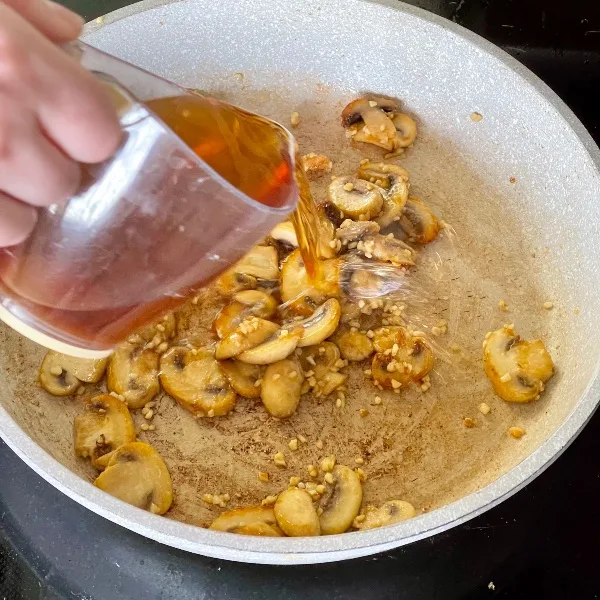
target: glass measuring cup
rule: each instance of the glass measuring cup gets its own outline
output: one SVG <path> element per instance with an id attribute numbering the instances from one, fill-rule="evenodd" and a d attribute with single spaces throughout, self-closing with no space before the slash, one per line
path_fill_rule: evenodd
<path id="1" fill-rule="evenodd" d="M 80 42 L 69 49 L 79 55 L 82 64 L 105 81 L 117 106 L 124 139 L 116 155 L 101 165 L 82 165 L 84 183 L 78 193 L 64 204 L 41 210 L 35 230 L 23 244 L 0 250 L 0 319 L 24 335 L 49 348 L 72 355 L 94 358 L 104 356 L 136 329 L 177 305 L 232 264 L 293 210 L 299 193 L 295 179 L 295 146 L 292 136 L 280 125 L 218 101 L 199 96 Z"/>

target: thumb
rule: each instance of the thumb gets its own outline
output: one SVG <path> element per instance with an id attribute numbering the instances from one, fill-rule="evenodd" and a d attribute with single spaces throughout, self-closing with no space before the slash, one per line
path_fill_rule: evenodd
<path id="1" fill-rule="evenodd" d="M 51 41 L 57 44 L 61 44 L 72 41 L 80 35 L 84 22 L 83 18 L 59 4 L 50 0 L 0 0 L 0 2 L 11 8 Z"/>

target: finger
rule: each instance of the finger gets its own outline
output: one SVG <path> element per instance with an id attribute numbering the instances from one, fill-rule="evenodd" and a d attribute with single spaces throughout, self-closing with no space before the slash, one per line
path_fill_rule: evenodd
<path id="1" fill-rule="evenodd" d="M 29 206 L 0 193 L 0 247 L 5 247 L 15 245 L 25 240 L 34 228 L 37 220 L 37 212 L 34 207 Z"/>
<path id="2" fill-rule="evenodd" d="M 37 110 L 40 121 L 48 135 L 60 146 L 65 153 L 79 162 L 96 163 L 105 160 L 115 152 L 121 140 L 122 135 L 115 109 L 103 84 L 90 73 L 60 51 L 56 56 L 47 57 L 45 68 L 40 71 L 43 87 L 48 91 L 40 99 Z"/>
<path id="3" fill-rule="evenodd" d="M 111 156 L 119 145 L 122 135 L 114 107 L 104 86 L 90 73 L 11 10 L 0 5 L 0 22 L 5 23 L 9 34 L 8 41 L 4 43 L 4 54 L 10 58 L 0 61 L 0 89 L 20 89 L 24 86 L 30 88 L 19 93 L 24 102 L 29 103 L 37 114 L 42 128 L 48 136 L 65 154 L 78 162 L 91 163 L 101 162 Z M 9 64 L 11 55 L 17 64 L 12 70 Z M 3 72 L 7 74 L 8 81 L 3 81 Z M 2 44 L 0 39 L 0 56 L 2 53 Z"/>
<path id="4" fill-rule="evenodd" d="M 84 23 L 84 19 L 61 5 L 49 0 L 1 0 L 5 4 L 18 13 L 34 27 L 55 44 L 62 44 L 75 40 L 81 33 Z"/>
<path id="5" fill-rule="evenodd" d="M 64 201 L 78 190 L 80 179 L 79 165 L 67 157 L 45 137 L 31 113 L 27 111 L 21 113 L 13 101 L 0 93 L 0 190 L 17 199 L 36 206 L 43 206 Z"/>

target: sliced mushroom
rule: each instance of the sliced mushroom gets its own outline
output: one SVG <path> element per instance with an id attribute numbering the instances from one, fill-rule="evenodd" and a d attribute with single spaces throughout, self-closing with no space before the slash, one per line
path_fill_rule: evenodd
<path id="1" fill-rule="evenodd" d="M 329 201 L 347 216 L 356 220 L 370 220 L 381 212 L 384 202 L 381 189 L 368 182 L 351 176 L 345 177 L 338 177 L 330 183 L 328 190 L 328 195 Z"/>
<path id="2" fill-rule="evenodd" d="M 261 393 L 260 385 L 256 385 L 262 376 L 261 368 L 257 365 L 253 365 L 234 360 L 219 361 L 219 367 L 236 393 L 244 397 L 251 398 L 259 398 Z"/>
<path id="3" fill-rule="evenodd" d="M 305 490 L 294 487 L 286 490 L 279 495 L 274 507 L 274 513 L 278 524 L 285 534 L 292 537 L 317 536 L 320 534 L 320 525 L 318 516 L 311 497 Z"/>
<path id="4" fill-rule="evenodd" d="M 381 507 L 368 506 L 365 512 L 365 518 L 363 522 L 357 525 L 357 528 L 363 530 L 377 528 L 401 522 L 414 517 L 417 514 L 414 508 L 410 503 L 400 500 L 392 500 L 384 503 Z"/>
<path id="5" fill-rule="evenodd" d="M 298 248 L 298 241 L 294 226 L 290 220 L 277 224 L 270 233 L 270 237 L 274 240 L 294 248 Z"/>
<path id="6" fill-rule="evenodd" d="M 323 510 L 320 519 L 321 533 L 327 535 L 343 533 L 349 529 L 360 510 L 363 495 L 361 482 L 359 476 L 351 469 L 343 465 L 337 465 L 333 470 L 333 483 L 328 486 L 320 502 L 320 506 Z"/>
<path id="7" fill-rule="evenodd" d="M 398 326 L 385 326 L 379 328 L 374 331 L 373 344 L 375 351 L 382 353 L 393 348 L 394 344 L 404 344 L 406 337 L 408 334 L 405 328 Z"/>
<path id="8" fill-rule="evenodd" d="M 335 343 L 327 341 L 319 344 L 315 346 L 303 348 L 300 356 L 301 366 L 305 372 L 313 371 L 314 375 L 317 379 L 322 378 L 326 373 L 331 372 L 336 369 L 340 359 L 340 351 L 338 347 Z"/>
<path id="9" fill-rule="evenodd" d="M 279 418 L 288 418 L 295 413 L 301 398 L 301 392 L 304 381 L 302 370 L 296 360 L 285 359 L 269 365 L 266 370 L 262 379 L 260 394 L 263 403 L 270 415 Z"/>
<path id="10" fill-rule="evenodd" d="M 413 118 L 404 113 L 395 113 L 392 118 L 392 121 L 397 133 L 395 138 L 394 149 L 405 148 L 411 145 L 415 141 L 417 134 L 417 126 Z"/>
<path id="11" fill-rule="evenodd" d="M 427 244 L 434 240 L 437 236 L 441 228 L 439 222 L 427 204 L 415 197 L 410 197 L 407 201 L 402 213 L 399 223 L 402 228 L 407 235 L 409 240 L 421 244 Z"/>
<path id="12" fill-rule="evenodd" d="M 339 274 L 340 264 L 338 259 L 332 259 L 321 261 L 319 265 L 320 273 L 317 284 L 318 289 L 310 282 L 300 251 L 296 250 L 289 255 L 282 264 L 281 279 L 281 296 L 283 301 L 292 313 L 307 316 L 311 315 L 317 307 L 329 297 L 339 296 Z"/>
<path id="13" fill-rule="evenodd" d="M 244 352 L 261 344 L 279 330 L 279 326 L 273 322 L 255 317 L 251 317 L 241 322 L 232 332 L 221 340 L 216 347 L 215 356 L 219 361 L 237 356 Z"/>
<path id="14" fill-rule="evenodd" d="M 234 267 L 236 272 L 255 277 L 259 279 L 273 280 L 279 277 L 278 257 L 277 250 L 271 246 L 254 246 L 252 250 L 241 259 Z"/>
<path id="15" fill-rule="evenodd" d="M 403 327 L 385 327 L 376 331 L 373 342 L 377 353 L 373 358 L 371 370 L 373 379 L 386 389 L 397 389 L 410 383 L 420 381 L 433 369 L 434 359 L 433 353 L 423 338 L 411 336 Z"/>
<path id="16" fill-rule="evenodd" d="M 346 105 L 342 112 L 341 117 L 342 126 L 346 128 L 353 124 L 364 121 L 364 114 L 374 112 L 393 113 L 399 109 L 399 104 L 396 100 L 379 97 L 371 98 L 360 98 L 353 101 Z"/>
<path id="17" fill-rule="evenodd" d="M 317 386 L 315 390 L 322 396 L 327 396 L 347 383 L 348 375 L 337 372 L 328 372 L 319 380 L 317 380 Z"/>
<path id="18" fill-rule="evenodd" d="M 331 172 L 333 164 L 331 160 L 325 155 L 313 153 L 308 153 L 302 157 L 302 164 L 307 177 L 312 180 L 317 179 Z"/>
<path id="19" fill-rule="evenodd" d="M 102 463 L 97 463 L 98 459 L 111 453 L 124 444 L 135 441 L 136 435 L 134 424 L 126 404 L 113 396 L 106 394 L 85 400 L 84 413 L 75 417 L 74 424 L 74 446 L 76 455 L 85 458 L 90 458 L 95 466 L 102 468 Z"/>
<path id="20" fill-rule="evenodd" d="M 396 183 L 402 182 L 407 183 L 409 180 L 409 173 L 403 168 L 397 165 L 378 162 L 367 161 L 361 162 L 356 175 L 361 179 L 368 181 L 386 190 L 390 190 Z"/>
<path id="21" fill-rule="evenodd" d="M 414 252 L 406 243 L 393 237 L 382 235 L 378 233 L 380 227 L 377 223 L 368 221 L 362 222 L 354 222 L 346 219 L 336 231 L 336 236 L 345 245 L 355 247 L 357 252 L 368 258 L 392 263 L 397 266 L 414 266 Z"/>
<path id="22" fill-rule="evenodd" d="M 349 331 L 343 334 L 336 340 L 342 356 L 345 359 L 356 362 L 363 361 L 370 357 L 374 350 L 373 344 L 367 335 L 362 333 Z"/>
<path id="23" fill-rule="evenodd" d="M 312 373 L 307 379 L 310 386 L 318 395 L 327 396 L 347 382 L 347 375 L 338 372 L 344 363 L 340 359 L 340 352 L 336 344 L 329 342 L 323 342 L 317 345 L 303 348 L 300 358 L 302 367 L 305 373 Z"/>
<path id="24" fill-rule="evenodd" d="M 222 339 L 230 334 L 246 319 L 253 316 L 268 319 L 274 316 L 277 311 L 277 303 L 271 295 L 259 290 L 246 290 L 235 294 L 231 302 L 221 309 L 214 321 L 213 325 L 218 336 Z"/>
<path id="25" fill-rule="evenodd" d="M 350 219 L 345 219 L 336 231 L 336 237 L 345 245 L 349 244 L 349 243 L 361 241 L 366 238 L 378 234 L 380 230 L 380 226 L 376 223 L 372 221 L 354 221 Z"/>
<path id="26" fill-rule="evenodd" d="M 244 535 L 253 535 L 273 537 L 282 537 L 283 533 L 277 524 L 273 508 L 260 506 L 252 506 L 232 510 L 223 513 L 212 522 L 209 528 L 213 530 Z"/>
<path id="27" fill-rule="evenodd" d="M 544 383 L 554 375 L 554 363 L 541 340 L 528 341 L 521 339 L 512 326 L 506 326 L 501 329 L 490 333 L 484 343 L 484 357 L 485 371 L 497 394 L 505 401 L 510 402 L 523 403 L 538 399 L 544 388 Z"/>
<path id="28" fill-rule="evenodd" d="M 297 327 L 292 329 L 281 329 L 275 333 L 263 343 L 238 355 L 236 359 L 250 364 L 263 365 L 268 365 L 287 358 L 296 348 L 303 334 L 303 328 Z"/>
<path id="29" fill-rule="evenodd" d="M 311 316 L 303 320 L 290 323 L 289 326 L 301 326 L 303 329 L 303 334 L 301 339 L 298 344 L 298 347 L 304 347 L 318 344 L 323 341 L 334 333 L 339 323 L 341 315 L 341 309 L 338 300 L 331 298 L 319 307 L 315 311 Z"/>
<path id="30" fill-rule="evenodd" d="M 235 267 L 233 267 L 218 278 L 216 285 L 217 289 L 222 296 L 229 296 L 243 290 L 252 290 L 258 288 L 258 282 L 256 278 L 250 275 L 238 272 Z"/>
<path id="31" fill-rule="evenodd" d="M 342 126 L 347 128 L 354 141 L 376 145 L 390 152 L 395 148 L 394 144 L 397 133 L 396 128 L 389 115 L 399 108 L 397 102 L 382 98 L 362 98 L 349 103 L 342 112 Z"/>
<path id="32" fill-rule="evenodd" d="M 152 446 L 139 442 L 132 442 L 123 445 L 114 452 L 104 472 L 95 480 L 94 485 L 99 488 L 123 501 L 155 514 L 164 514 L 170 508 L 173 498 L 171 477 L 163 460 Z"/>
<path id="33" fill-rule="evenodd" d="M 356 249 L 367 258 L 388 262 L 395 266 L 400 266 L 407 267 L 414 266 L 414 253 L 412 249 L 401 240 L 379 234 L 376 234 L 371 236 L 367 236 L 361 241 L 357 243 Z"/>
<path id="34" fill-rule="evenodd" d="M 178 402 L 181 406 L 197 416 L 222 416 L 227 414 L 233 409 L 236 399 L 236 394 L 231 388 L 227 379 L 220 370 L 218 362 L 214 359 L 211 351 L 207 349 L 201 349 L 194 352 L 184 347 L 173 347 L 162 356 L 160 364 L 161 370 L 160 380 L 166 392 Z"/>
<path id="35" fill-rule="evenodd" d="M 374 220 L 383 228 L 386 228 L 394 222 L 400 220 L 402 213 L 407 201 L 409 192 L 408 172 L 400 166 L 368 162 L 361 165 L 358 170 L 358 177 L 381 187 L 388 191 L 383 195 L 384 203 L 382 211 Z"/>
<path id="36" fill-rule="evenodd" d="M 107 372 L 107 386 L 109 390 L 123 396 L 129 407 L 134 409 L 141 408 L 159 392 L 158 370 L 159 356 L 150 349 L 145 349 L 138 345 L 126 343 L 118 347 L 114 354 L 110 357 Z"/>
<path id="37" fill-rule="evenodd" d="M 50 393 L 57 396 L 67 396 L 76 392 L 82 382 L 96 383 L 103 377 L 106 367 L 107 359 L 96 360 L 75 358 L 52 351 L 48 351 L 43 359 L 40 370 L 39 379 L 43 388 Z"/>

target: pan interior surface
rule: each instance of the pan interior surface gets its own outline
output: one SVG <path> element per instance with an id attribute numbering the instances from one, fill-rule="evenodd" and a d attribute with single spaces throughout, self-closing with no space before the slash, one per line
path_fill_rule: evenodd
<path id="1" fill-rule="evenodd" d="M 592 334 L 600 325 L 600 230 L 600 181 L 593 143 L 573 117 L 529 73 L 482 42 L 416 10 L 350 0 L 339 1 L 233 0 L 186 0 L 172 4 L 142 3 L 113 15 L 89 30 L 85 41 L 186 87 L 194 88 L 288 124 L 292 110 L 300 112 L 301 124 L 294 132 L 302 152 L 325 153 L 333 162 L 333 175 L 352 174 L 361 158 L 379 156 L 375 150 L 352 147 L 338 121 L 343 105 L 364 92 L 399 98 L 420 125 L 417 141 L 397 162 L 411 173 L 412 193 L 423 198 L 455 230 L 423 250 L 419 270 L 423 279 L 423 295 L 415 299 L 415 316 L 449 322 L 444 344 L 461 348 L 451 362 L 439 361 L 428 393 L 407 392 L 377 408 L 369 406 L 376 390 L 356 377 L 350 381 L 347 408 L 337 411 L 332 400 L 304 401 L 292 420 L 274 423 L 256 401 L 241 401 L 233 416 L 210 423 L 195 420 L 165 395 L 160 399 L 155 431 L 139 435 L 158 449 L 172 473 L 176 499 L 166 521 L 113 501 L 98 508 L 104 496 L 89 485 L 74 493 L 70 474 L 60 481 L 78 499 L 104 514 L 114 509 L 123 524 L 172 545 L 217 556 L 264 562 L 312 562 L 357 556 L 408 542 L 471 515 L 523 484 L 565 446 L 594 410 L 600 339 Z M 202 493 L 230 493 L 234 504 L 246 505 L 285 488 L 291 475 L 302 475 L 306 465 L 329 453 L 341 462 L 352 466 L 356 456 L 367 454 L 365 500 L 374 505 L 396 497 L 410 501 L 422 517 L 379 531 L 307 540 L 269 540 L 213 533 L 179 524 L 206 526 L 221 511 L 202 502 Z M 59 463 L 89 482 L 96 472 L 72 452 L 72 423 L 81 410 L 81 398 L 52 398 L 37 385 L 36 376 L 44 351 L 5 327 L 0 329 L 0 405 L 21 429 Z M 544 339 L 558 369 L 541 400 L 528 405 L 510 405 L 493 394 L 482 370 L 481 345 L 487 331 L 512 322 L 524 337 Z M 194 321 L 207 337 L 206 322 L 216 309 L 208 302 Z M 296 453 L 287 452 L 288 441 L 300 433 L 310 441 Z M 288 469 L 276 469 L 269 457 L 285 449 Z M 28 459 L 43 475 L 54 463 Z M 506 433 L 514 425 L 527 430 L 519 441 Z M 14 427 L 3 431 L 14 447 L 20 443 Z M 326 193 L 327 180 L 313 186 L 317 199 Z M 486 417 L 477 410 L 483 401 L 492 408 Z M 261 482 L 256 474 L 269 470 L 270 483 Z M 466 417 L 476 420 L 474 429 L 463 426 Z M 508 303 L 508 313 L 497 309 L 500 299 Z M 369 407 L 367 419 L 358 414 L 362 407 Z M 313 444 L 324 441 L 322 452 Z M 553 310 L 542 308 L 550 300 Z"/>

